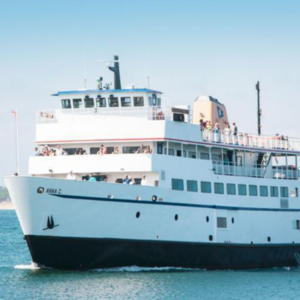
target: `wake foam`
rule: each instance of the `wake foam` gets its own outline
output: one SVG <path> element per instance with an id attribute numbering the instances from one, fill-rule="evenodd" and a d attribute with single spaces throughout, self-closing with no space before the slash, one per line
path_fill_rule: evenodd
<path id="1" fill-rule="evenodd" d="M 129 266 L 127 267 L 111 268 L 99 269 L 95 269 L 95 271 L 100 272 L 133 272 L 131 273 L 140 272 L 190 272 L 205 271 L 205 269 L 184 268 L 178 267 L 143 267 L 133 266 Z"/>
<path id="2" fill-rule="evenodd" d="M 34 263 L 29 264 L 31 265 L 17 265 L 14 267 L 15 269 L 30 270 L 39 270 L 42 268 L 40 267 L 36 264 Z"/>

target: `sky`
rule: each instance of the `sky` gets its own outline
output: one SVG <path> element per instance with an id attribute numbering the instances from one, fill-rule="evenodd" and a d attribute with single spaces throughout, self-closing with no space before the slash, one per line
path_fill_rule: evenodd
<path id="1" fill-rule="evenodd" d="M 20 174 L 26 175 L 28 170 L 28 157 L 34 154 L 35 132 L 35 112 L 39 109 L 59 108 L 58 98 L 50 96 L 55 92 L 83 88 L 86 72 L 87 88 L 96 88 L 96 77 L 103 76 L 105 82 L 112 82 L 112 74 L 104 65 L 95 63 L 96 60 L 110 60 L 115 54 L 120 56 L 121 79 L 124 86 L 132 83 L 144 88 L 146 74 L 150 75 L 150 88 L 162 91 L 175 104 L 192 104 L 198 95 L 211 95 L 226 105 L 230 122 L 236 122 L 240 131 L 252 133 L 257 132 L 256 101 L 255 83 L 259 80 L 261 84 L 262 117 L 262 134 L 273 134 L 278 133 L 295 137 L 299 136 L 300 86 L 300 1 L 286 0 L 242 0 L 109 0 L 87 0 L 83 1 L 71 0 L 0 0 L 0 185 L 4 185 L 3 176 L 13 174 L 16 170 L 15 131 L 12 110 L 18 109 L 19 123 Z"/>

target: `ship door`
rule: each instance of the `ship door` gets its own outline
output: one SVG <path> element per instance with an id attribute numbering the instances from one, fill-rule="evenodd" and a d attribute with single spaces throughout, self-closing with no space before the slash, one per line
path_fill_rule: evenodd
<path id="1" fill-rule="evenodd" d="M 216 224 L 215 222 L 216 230 L 216 241 L 220 243 L 225 243 L 229 242 L 228 229 L 229 224 L 228 215 L 226 210 L 217 210 L 216 213 Z"/>

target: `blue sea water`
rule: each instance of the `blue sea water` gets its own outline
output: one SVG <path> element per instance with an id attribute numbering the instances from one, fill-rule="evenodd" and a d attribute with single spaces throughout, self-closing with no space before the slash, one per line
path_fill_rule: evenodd
<path id="1" fill-rule="evenodd" d="M 117 269 L 107 269 L 78 272 L 61 271 L 46 269 L 38 269 L 33 266 L 27 246 L 23 238 L 20 226 L 14 211 L 0 211 L 0 299 L 129 299 L 241 299 L 245 300 L 250 299 L 300 299 L 300 268 L 286 268 L 263 270 L 239 271 L 220 271 L 188 270 L 167 268 L 163 269 L 152 269 L 132 267 Z"/>

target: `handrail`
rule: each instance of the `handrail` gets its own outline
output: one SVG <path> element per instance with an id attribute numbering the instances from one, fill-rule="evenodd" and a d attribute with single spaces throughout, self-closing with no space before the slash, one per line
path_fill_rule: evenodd
<path id="1" fill-rule="evenodd" d="M 285 150 L 300 150 L 300 139 L 289 138 L 285 136 L 259 136 L 255 134 L 243 133 L 239 133 L 235 136 L 233 133 L 229 133 L 229 134 L 212 132 L 205 129 L 202 133 L 203 140 L 209 142 L 225 145 L 232 145 L 249 147 L 258 148 L 272 149 Z"/>
<path id="2" fill-rule="evenodd" d="M 271 165 L 267 166 L 263 166 L 255 164 L 249 165 L 251 164 L 246 164 L 238 165 L 237 163 L 224 161 L 212 161 L 213 169 L 214 173 L 220 175 L 238 176 L 247 177 L 261 178 L 286 179 L 290 179 L 299 180 L 299 171 L 295 167 L 291 167 L 286 168 L 286 166 L 273 166 Z"/>

